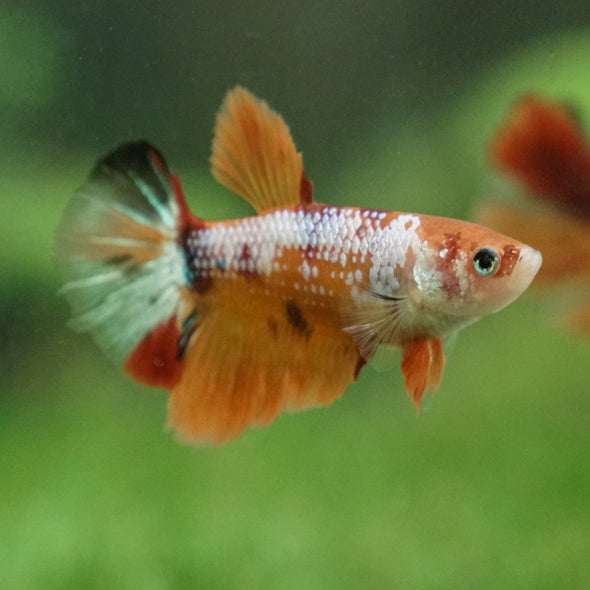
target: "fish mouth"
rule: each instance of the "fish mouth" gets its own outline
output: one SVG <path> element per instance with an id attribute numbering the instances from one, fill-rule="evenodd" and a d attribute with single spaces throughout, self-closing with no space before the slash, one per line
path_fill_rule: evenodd
<path id="1" fill-rule="evenodd" d="M 521 248 L 519 259 L 514 271 L 510 277 L 505 300 L 497 307 L 499 309 L 511 303 L 526 291 L 533 281 L 542 264 L 542 256 L 540 252 L 531 246 L 523 245 Z"/>
<path id="2" fill-rule="evenodd" d="M 522 292 L 531 284 L 542 264 L 542 253 L 531 246 L 525 245 L 521 249 L 521 255 L 518 265 L 519 285 L 518 285 Z"/>

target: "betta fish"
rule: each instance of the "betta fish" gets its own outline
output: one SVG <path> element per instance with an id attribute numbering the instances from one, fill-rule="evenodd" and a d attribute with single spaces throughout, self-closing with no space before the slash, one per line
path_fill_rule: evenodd
<path id="1" fill-rule="evenodd" d="M 400 347 L 406 390 L 418 407 L 425 389 L 437 389 L 444 369 L 443 337 L 512 302 L 529 286 L 541 263 L 541 255 L 531 247 L 476 224 L 433 216 L 329 205 L 317 202 L 286 123 L 268 105 L 239 86 L 228 93 L 217 115 L 211 161 L 213 177 L 254 206 L 256 216 L 210 222 L 190 213 L 178 177 L 172 173 L 159 151 L 144 141 L 124 144 L 99 161 L 70 204 L 57 231 L 57 252 L 67 276 L 63 291 L 73 307 L 73 328 L 92 334 L 100 346 L 123 365 L 126 372 L 140 383 L 169 390 L 168 422 L 182 440 L 220 444 L 233 439 L 249 427 L 268 425 L 283 411 L 328 405 L 341 395 L 380 346 Z"/>
<path id="2" fill-rule="evenodd" d="M 564 319 L 566 324 L 582 334 L 590 335 L 590 301 L 588 295 L 590 287 L 590 145 L 577 115 L 568 107 L 535 95 L 527 95 L 518 100 L 510 114 L 493 139 L 490 146 L 490 158 L 495 168 L 511 177 L 527 194 L 508 202 L 489 200 L 478 208 L 477 218 L 492 227 L 518 237 L 543 251 L 544 263 L 534 284 L 546 288 L 559 284 L 560 292 L 572 304 Z"/>

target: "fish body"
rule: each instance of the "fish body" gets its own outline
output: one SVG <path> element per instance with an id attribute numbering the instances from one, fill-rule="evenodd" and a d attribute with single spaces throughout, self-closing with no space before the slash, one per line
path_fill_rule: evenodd
<path id="1" fill-rule="evenodd" d="M 259 214 L 241 219 L 207 221 L 193 215 L 187 207 L 180 184 L 156 149 L 143 141 L 124 145 L 102 159 L 72 202 L 58 231 L 57 246 L 67 277 L 64 290 L 74 309 L 74 328 L 91 332 L 103 347 L 123 362 L 127 372 L 140 382 L 170 390 L 169 422 L 184 439 L 226 443 L 251 425 L 268 425 L 281 411 L 329 404 L 340 395 L 381 345 L 401 347 L 406 389 L 418 406 L 426 388 L 437 389 L 444 369 L 443 337 L 510 303 L 527 287 L 541 264 L 540 254 L 532 248 L 478 225 L 439 217 L 318 204 L 313 198 L 313 191 L 284 121 L 264 103 L 239 86 L 228 94 L 217 117 L 211 171 L 220 182 L 250 202 Z"/>
<path id="2" fill-rule="evenodd" d="M 315 204 L 311 207 L 281 208 L 256 217 L 212 223 L 192 229 L 185 237 L 182 248 L 186 256 L 190 284 L 203 295 L 216 299 L 227 288 L 234 297 L 236 291 L 250 295 L 256 306 L 261 305 L 265 298 L 287 300 L 296 294 L 302 308 L 323 308 L 328 316 L 333 312 L 339 326 L 347 328 L 346 316 L 362 319 L 365 311 L 376 303 L 390 312 L 401 315 L 399 322 L 392 322 L 387 335 L 374 342 L 368 337 L 376 333 L 373 325 L 367 332 L 364 352 L 370 355 L 378 343 L 400 346 L 414 337 L 443 336 L 478 318 L 478 312 L 490 312 L 503 305 L 514 292 L 506 285 L 501 285 L 505 296 L 500 301 L 492 297 L 491 284 L 477 298 L 478 284 L 483 282 L 470 260 L 482 243 L 491 247 L 489 232 L 473 224 L 432 216 Z M 511 241 L 496 244 L 504 262 L 502 273 L 510 275 L 519 260 L 522 247 Z M 362 332 L 362 326 L 348 325 L 349 332 Z"/>

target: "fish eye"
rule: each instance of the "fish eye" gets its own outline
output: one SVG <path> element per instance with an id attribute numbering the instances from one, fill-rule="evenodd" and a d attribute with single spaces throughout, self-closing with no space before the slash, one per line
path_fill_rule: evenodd
<path id="1" fill-rule="evenodd" d="M 499 268 L 501 259 L 498 253 L 493 248 L 485 247 L 479 250 L 475 255 L 473 259 L 473 266 L 477 273 L 483 276 L 491 276 L 495 274 Z"/>

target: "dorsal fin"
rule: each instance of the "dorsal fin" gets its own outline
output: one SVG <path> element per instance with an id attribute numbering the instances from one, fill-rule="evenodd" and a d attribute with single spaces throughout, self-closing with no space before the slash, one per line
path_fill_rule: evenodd
<path id="1" fill-rule="evenodd" d="M 311 184 L 304 175 L 301 154 L 297 152 L 288 127 L 280 115 L 273 111 L 266 102 L 259 99 L 243 87 L 238 86 L 228 92 L 217 115 L 211 158 L 212 173 L 219 182 L 252 204 L 258 214 L 276 208 L 307 204 L 311 201 Z"/>

